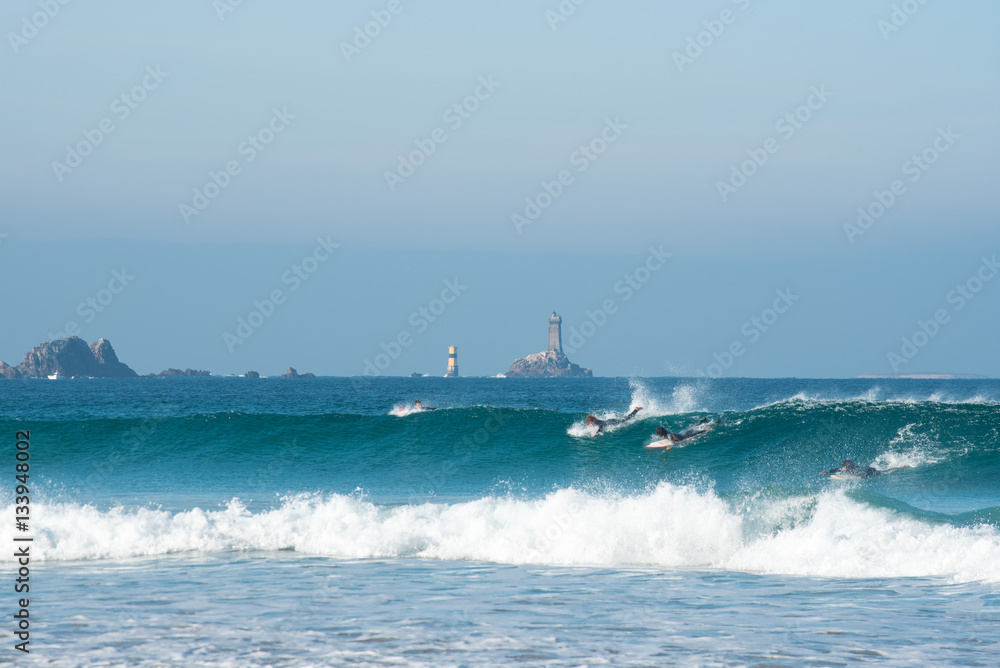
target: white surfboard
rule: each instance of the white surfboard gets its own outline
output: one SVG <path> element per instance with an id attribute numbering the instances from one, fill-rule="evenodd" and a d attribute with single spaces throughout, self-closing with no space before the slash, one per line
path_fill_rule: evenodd
<path id="1" fill-rule="evenodd" d="M 675 444 L 673 440 L 668 438 L 656 441 L 645 446 L 646 449 L 669 449 Z"/>
<path id="2" fill-rule="evenodd" d="M 859 480 L 863 479 L 862 476 L 846 473 L 835 473 L 828 476 L 832 479 L 843 480 Z"/>

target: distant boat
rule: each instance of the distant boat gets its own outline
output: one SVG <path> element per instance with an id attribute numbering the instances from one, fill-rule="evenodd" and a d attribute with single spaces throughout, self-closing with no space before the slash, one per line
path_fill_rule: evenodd
<path id="1" fill-rule="evenodd" d="M 57 371 L 55 373 L 47 376 L 47 378 L 52 380 L 63 379 L 66 377 L 62 375 Z"/>
<path id="2" fill-rule="evenodd" d="M 412 378 L 423 377 L 425 377 L 425 374 L 418 372 L 412 372 L 411 375 Z"/>

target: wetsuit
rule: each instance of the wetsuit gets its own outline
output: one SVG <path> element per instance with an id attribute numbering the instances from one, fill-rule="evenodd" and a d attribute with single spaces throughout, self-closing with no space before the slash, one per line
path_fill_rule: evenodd
<path id="1" fill-rule="evenodd" d="M 603 433 L 605 426 L 612 426 L 624 423 L 634 418 L 641 408 L 636 408 L 625 416 L 621 418 L 614 418 L 606 420 L 602 420 L 595 418 L 595 421 L 598 427 L 596 433 Z"/>
<path id="2" fill-rule="evenodd" d="M 703 433 L 709 429 L 711 425 L 706 425 L 708 419 L 702 419 L 696 426 L 688 428 L 676 433 L 665 430 L 661 426 L 656 433 L 662 437 L 669 437 L 675 442 L 683 441 Z M 661 429 L 663 430 L 661 434 Z"/>
<path id="3" fill-rule="evenodd" d="M 844 473 L 862 478 L 868 478 L 881 475 L 883 472 L 870 466 L 862 467 L 852 462 L 837 468 L 822 472 L 822 474 Z"/>

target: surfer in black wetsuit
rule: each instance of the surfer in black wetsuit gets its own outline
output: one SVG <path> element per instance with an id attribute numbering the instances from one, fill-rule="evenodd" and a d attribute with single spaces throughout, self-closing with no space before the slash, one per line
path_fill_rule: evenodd
<path id="1" fill-rule="evenodd" d="M 669 431 L 662 426 L 657 428 L 656 435 L 662 439 L 669 438 L 675 443 L 680 442 L 701 434 L 709 430 L 713 425 L 721 422 L 720 420 L 716 420 L 712 425 L 708 425 L 708 418 L 702 418 L 696 425 L 688 428 L 676 433 Z"/>
<path id="2" fill-rule="evenodd" d="M 824 475 L 836 473 L 844 473 L 862 478 L 868 478 L 878 476 L 884 472 L 869 466 L 863 467 L 858 465 L 850 459 L 844 459 L 840 467 L 820 472 L 820 475 Z"/>
<path id="3" fill-rule="evenodd" d="M 592 414 L 587 415 L 585 420 L 586 426 L 597 426 L 597 431 L 592 436 L 603 433 L 605 426 L 613 426 L 627 422 L 634 418 L 639 411 L 642 410 L 642 407 L 636 407 L 628 414 L 621 418 L 613 418 L 606 420 L 601 420 Z"/>
<path id="4" fill-rule="evenodd" d="M 419 399 L 414 402 L 414 409 L 420 411 L 431 411 L 438 409 L 434 407 L 424 407 Z"/>

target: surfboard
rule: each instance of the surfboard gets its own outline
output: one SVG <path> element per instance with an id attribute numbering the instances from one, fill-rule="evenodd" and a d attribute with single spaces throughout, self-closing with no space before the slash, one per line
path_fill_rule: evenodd
<path id="1" fill-rule="evenodd" d="M 674 445 L 674 441 L 669 438 L 656 441 L 645 446 L 646 449 L 670 449 Z"/>
<path id="2" fill-rule="evenodd" d="M 844 480 L 860 480 L 865 479 L 861 476 L 847 473 L 837 473 L 833 474 L 829 474 L 831 479 Z"/>

